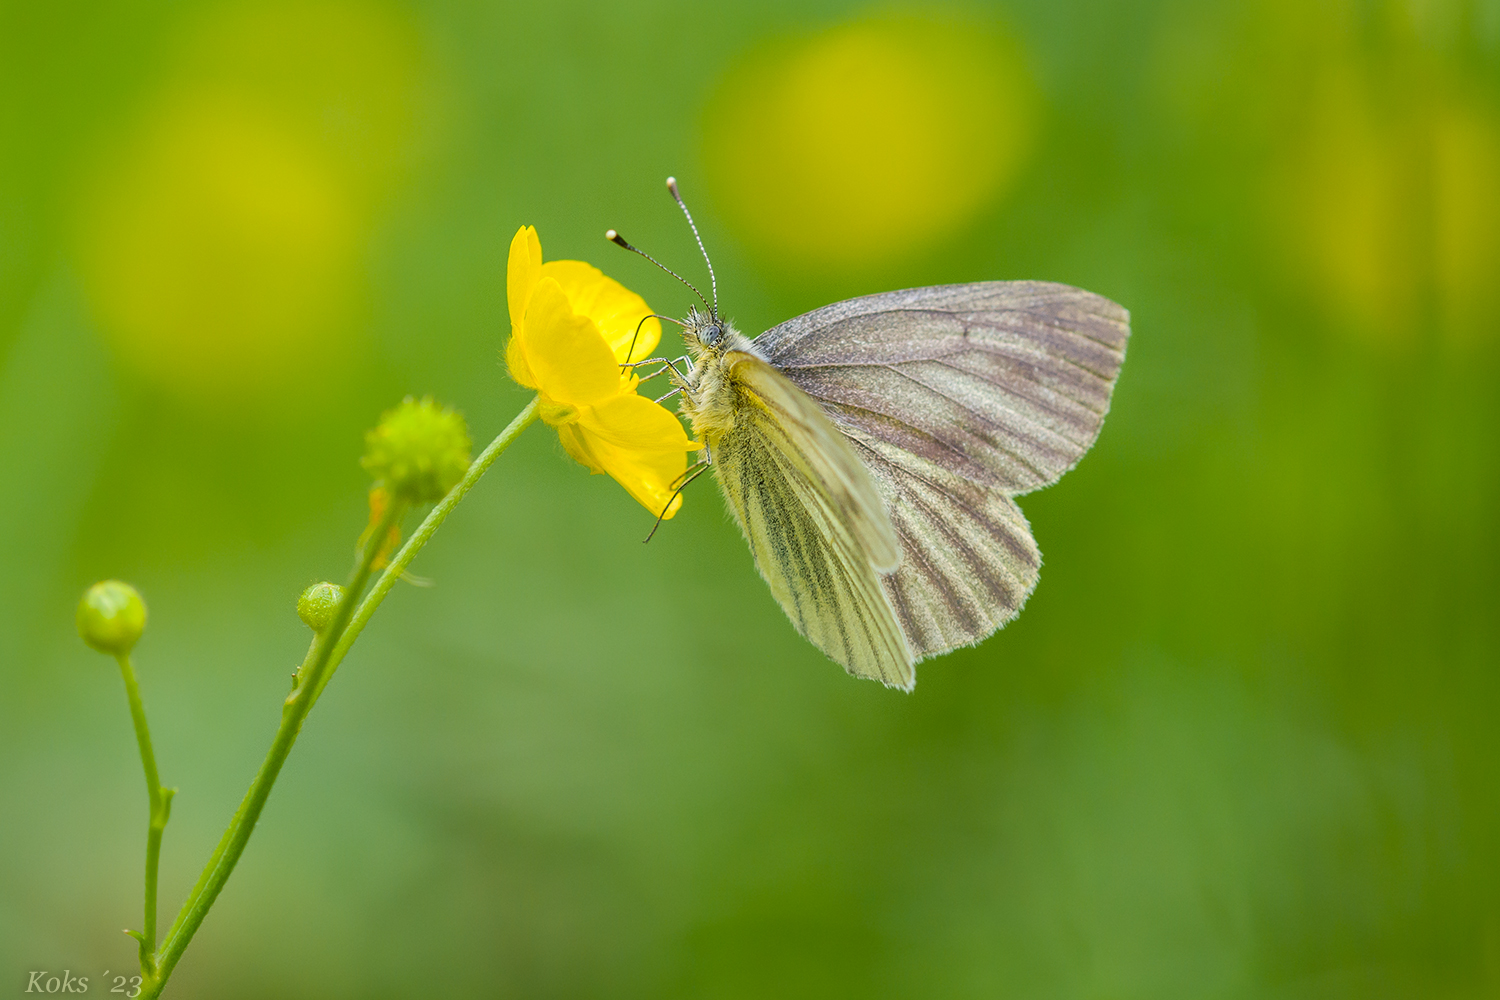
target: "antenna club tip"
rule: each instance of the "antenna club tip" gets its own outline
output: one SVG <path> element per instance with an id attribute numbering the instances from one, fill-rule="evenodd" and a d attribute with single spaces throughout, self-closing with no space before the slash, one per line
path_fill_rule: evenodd
<path id="1" fill-rule="evenodd" d="M 614 242 L 619 238 L 619 235 L 615 229 L 607 229 L 605 235 L 607 241 Z"/>
<path id="2" fill-rule="evenodd" d="M 677 182 L 675 177 L 669 176 L 666 180 L 666 184 L 669 189 L 675 191 L 677 187 Z"/>

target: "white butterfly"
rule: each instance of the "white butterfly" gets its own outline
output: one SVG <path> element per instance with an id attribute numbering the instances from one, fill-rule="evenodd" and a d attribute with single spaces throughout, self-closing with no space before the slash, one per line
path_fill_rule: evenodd
<path id="1" fill-rule="evenodd" d="M 914 686 L 916 661 L 978 642 L 1015 617 L 1036 584 L 1042 557 L 1014 497 L 1049 485 L 1075 465 L 1099 434 L 1129 337 L 1129 312 L 1102 296 L 1061 284 L 1021 281 L 934 286 L 861 297 L 814 310 L 749 340 L 719 316 L 716 302 L 687 316 L 683 335 L 692 367 L 671 373 L 687 416 L 768 585 L 798 631 L 851 673 L 908 691 Z M 611 230 L 612 240 L 635 251 Z"/>

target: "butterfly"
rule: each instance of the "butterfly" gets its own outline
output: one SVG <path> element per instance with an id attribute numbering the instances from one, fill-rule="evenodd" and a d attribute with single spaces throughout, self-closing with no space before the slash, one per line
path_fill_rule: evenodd
<path id="1" fill-rule="evenodd" d="M 850 673 L 910 692 L 917 661 L 981 641 L 1017 615 L 1036 585 L 1042 557 L 1015 497 L 1052 484 L 1079 461 L 1100 433 L 1129 337 L 1129 312 L 1104 297 L 1067 285 L 1036 281 L 993 281 L 926 287 L 865 296 L 816 309 L 749 339 L 720 316 L 711 262 L 714 297 L 682 319 L 686 369 L 669 362 L 679 406 L 705 450 L 681 486 L 711 468 L 771 592 L 801 634 Z M 704 247 L 673 178 L 667 186 Z M 612 241 L 657 262 L 610 231 Z"/>

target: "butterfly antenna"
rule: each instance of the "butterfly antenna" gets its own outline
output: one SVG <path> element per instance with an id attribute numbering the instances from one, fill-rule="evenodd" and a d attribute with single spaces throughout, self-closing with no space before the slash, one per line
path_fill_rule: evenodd
<path id="1" fill-rule="evenodd" d="M 610 229 L 605 234 L 608 240 L 625 249 L 643 257 L 688 287 L 704 303 L 705 307 L 713 308 L 697 287 L 676 272 L 662 264 L 650 255 L 629 243 L 616 231 L 616 230 Z"/>
<path id="2" fill-rule="evenodd" d="M 669 191 L 688 221 L 706 264 L 710 275 L 713 300 L 713 314 L 717 319 L 717 299 L 716 278 L 712 264 L 695 223 L 679 192 L 676 181 L 674 177 L 668 177 L 666 183 Z"/>

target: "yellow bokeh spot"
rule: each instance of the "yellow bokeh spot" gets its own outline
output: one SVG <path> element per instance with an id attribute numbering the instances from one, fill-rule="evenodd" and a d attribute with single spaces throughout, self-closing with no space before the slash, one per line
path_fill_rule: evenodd
<path id="1" fill-rule="evenodd" d="M 1399 152 L 1398 123 L 1380 118 L 1359 78 L 1345 66 L 1325 76 L 1310 96 L 1304 133 L 1276 179 L 1273 195 L 1289 268 L 1318 290 L 1333 310 L 1361 327 L 1383 336 L 1396 336 L 1411 324 L 1416 297 L 1415 221 L 1406 209 L 1413 177 Z"/>
<path id="2" fill-rule="evenodd" d="M 1438 296 L 1448 329 L 1457 340 L 1470 341 L 1487 332 L 1493 337 L 1497 324 L 1493 306 L 1495 288 L 1500 282 L 1500 123 L 1494 113 L 1485 113 L 1474 107 L 1455 106 L 1433 116 L 1434 260 Z"/>
<path id="3" fill-rule="evenodd" d="M 351 297 L 357 244 L 353 209 L 328 163 L 266 111 L 225 95 L 198 95 L 162 112 L 89 208 L 83 254 L 96 309 L 122 359 L 150 380 L 198 400 L 236 402 L 255 392 L 298 381 L 301 373 L 323 369 L 347 343 L 346 311 Z"/>
<path id="4" fill-rule="evenodd" d="M 276 108 L 288 121 L 312 137 L 340 167 L 345 182 L 361 196 L 377 196 L 410 165 L 424 87 L 422 57 L 415 27 L 386 5 L 335 0 L 283 2 L 256 1 L 217 9 L 187 35 L 182 73 L 205 86 L 243 91 Z"/>
<path id="5" fill-rule="evenodd" d="M 1348 60 L 1333 64 L 1306 96 L 1299 131 L 1287 147 L 1270 185 L 1272 238 L 1290 276 L 1314 293 L 1348 328 L 1392 348 L 1417 342 L 1433 330 L 1459 346 L 1497 333 L 1489 302 L 1500 264 L 1500 120 L 1493 110 L 1460 96 L 1447 82 L 1414 74 L 1402 81 L 1400 102 L 1380 99 L 1393 85 Z"/>
<path id="6" fill-rule="evenodd" d="M 248 4 L 219 7 L 183 30 L 181 51 L 154 96 L 94 154 L 78 204 L 79 259 L 99 324 L 125 365 L 145 381 L 196 405 L 235 412 L 258 400 L 269 403 L 333 378 L 357 352 L 364 254 L 380 199 L 404 166 L 412 126 L 417 60 L 410 28 L 374 8 L 345 4 Z"/>
<path id="7" fill-rule="evenodd" d="M 914 15 L 867 20 L 838 27 L 810 40 L 782 41 L 756 51 L 731 71 L 707 107 L 704 143 L 709 180 L 729 219 L 750 242 L 788 265 L 854 269 L 909 255 L 949 235 L 1002 193 L 1030 150 L 1034 97 L 1016 49 L 983 24 Z"/>

